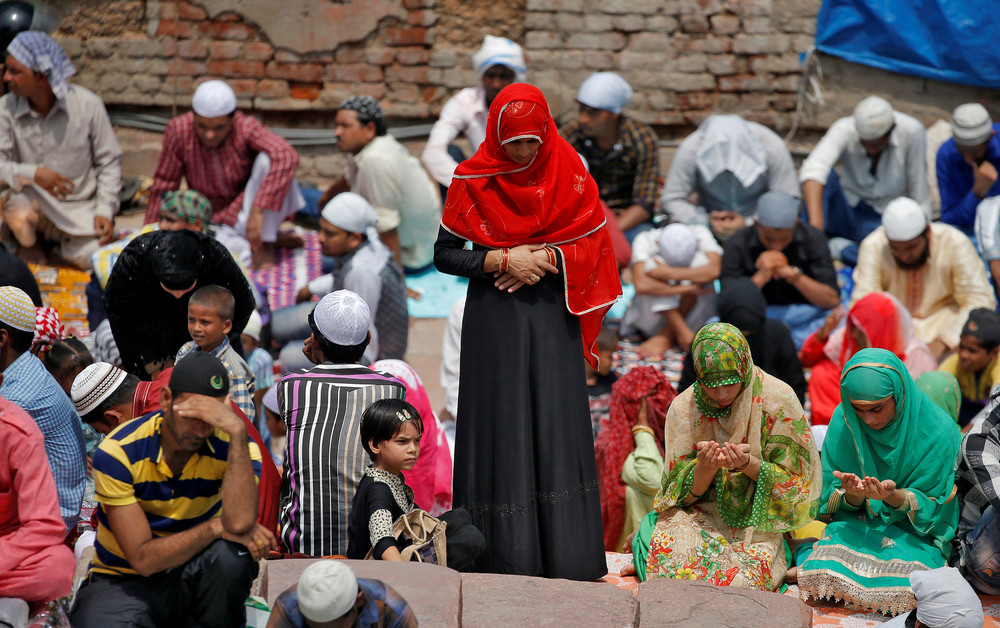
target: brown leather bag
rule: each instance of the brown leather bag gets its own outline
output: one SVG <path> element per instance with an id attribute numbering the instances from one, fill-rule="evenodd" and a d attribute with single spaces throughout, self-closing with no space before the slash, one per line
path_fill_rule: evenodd
<path id="1" fill-rule="evenodd" d="M 411 540 L 411 544 L 400 551 L 403 561 L 412 560 L 447 566 L 447 550 L 446 535 L 447 523 L 438 519 L 421 509 L 413 509 L 400 517 L 393 523 L 393 535 L 397 540 L 403 538 Z M 367 553 L 365 560 L 373 559 L 373 548 Z"/>

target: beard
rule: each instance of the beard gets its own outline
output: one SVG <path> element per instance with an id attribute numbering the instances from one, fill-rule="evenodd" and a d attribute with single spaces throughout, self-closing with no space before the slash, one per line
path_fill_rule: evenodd
<path id="1" fill-rule="evenodd" d="M 918 270 L 926 264 L 929 258 L 929 245 L 925 245 L 922 253 L 915 261 L 907 263 L 902 261 L 894 255 L 894 260 L 901 270 Z"/>

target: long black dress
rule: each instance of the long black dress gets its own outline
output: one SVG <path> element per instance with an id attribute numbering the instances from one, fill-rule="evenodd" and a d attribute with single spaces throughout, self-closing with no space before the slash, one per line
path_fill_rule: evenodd
<path id="1" fill-rule="evenodd" d="M 461 364 L 455 453 L 454 504 L 466 508 L 486 539 L 486 549 L 471 569 L 477 571 L 588 580 L 600 578 L 607 573 L 604 555 L 600 502 L 579 320 L 566 309 L 563 275 L 548 274 L 535 285 L 525 285 L 511 294 L 494 288 L 492 276 L 482 272 L 487 249 L 462 250 L 466 241 L 441 228 L 435 248 L 435 263 L 439 271 L 470 278 L 462 331 Z"/>

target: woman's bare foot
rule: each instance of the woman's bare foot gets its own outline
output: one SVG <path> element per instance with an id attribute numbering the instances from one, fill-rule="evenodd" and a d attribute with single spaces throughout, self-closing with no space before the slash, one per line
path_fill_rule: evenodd
<path id="1" fill-rule="evenodd" d="M 787 570 L 783 580 L 785 584 L 797 584 L 797 567 L 793 566 Z"/>
<path id="2" fill-rule="evenodd" d="M 629 576 L 633 576 L 637 574 L 637 572 L 634 563 L 630 563 L 622 569 L 619 575 L 623 577 Z"/>

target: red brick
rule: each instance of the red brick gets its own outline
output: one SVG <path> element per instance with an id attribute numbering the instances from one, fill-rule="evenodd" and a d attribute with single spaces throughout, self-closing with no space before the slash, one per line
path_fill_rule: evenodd
<path id="1" fill-rule="evenodd" d="M 254 29 L 246 24 L 220 21 L 217 20 L 201 22 L 198 27 L 200 33 L 215 39 L 222 39 L 243 41 L 249 39 L 254 33 Z"/>
<path id="2" fill-rule="evenodd" d="M 322 88 L 322 83 L 291 83 L 291 97 L 296 99 L 313 100 L 318 99 Z"/>
<path id="3" fill-rule="evenodd" d="M 299 63 L 303 58 L 299 55 L 290 51 L 280 49 L 275 51 L 274 52 L 274 60 L 278 62 L 287 63 Z"/>
<path id="4" fill-rule="evenodd" d="M 158 18 L 161 20 L 176 20 L 178 16 L 178 13 L 176 5 L 172 3 L 161 3 L 159 5 Z"/>
<path id="5" fill-rule="evenodd" d="M 237 13 L 232 11 L 228 11 L 219 14 L 215 19 L 219 21 L 228 22 L 239 22 L 242 20 L 241 16 Z"/>
<path id="6" fill-rule="evenodd" d="M 399 28 L 401 27 L 390 27 L 383 30 L 383 40 L 387 45 L 398 46 L 425 45 L 430 44 L 429 32 L 427 28 L 421 27 Z"/>
<path id="7" fill-rule="evenodd" d="M 265 70 L 265 65 L 261 62 L 233 61 L 210 61 L 207 65 L 207 71 L 211 74 L 231 78 L 255 78 L 264 76 Z"/>
<path id="8" fill-rule="evenodd" d="M 206 64 L 202 61 L 197 61 L 177 59 L 170 59 L 167 63 L 167 70 L 169 74 L 178 75 L 189 75 L 198 76 L 206 73 Z"/>
<path id="9" fill-rule="evenodd" d="M 213 60 L 225 60 L 240 59 L 242 44 L 237 41 L 213 41 L 210 45 L 210 55 Z"/>
<path id="10" fill-rule="evenodd" d="M 706 109 L 712 106 L 712 95 L 706 92 L 688 92 L 677 94 L 677 108 L 683 110 L 689 110 Z"/>
<path id="11" fill-rule="evenodd" d="M 244 59 L 250 61 L 265 61 L 270 60 L 274 53 L 272 46 L 265 42 L 251 42 L 243 45 L 242 54 Z"/>
<path id="12" fill-rule="evenodd" d="M 360 95 L 369 95 L 376 99 L 382 99 L 386 93 L 386 87 L 384 83 L 365 83 L 361 84 L 347 86 L 347 91 Z"/>
<path id="13" fill-rule="evenodd" d="M 429 51 L 422 47 L 407 47 L 397 49 L 395 57 L 397 61 L 403 65 L 412 65 L 427 64 L 429 57 Z"/>
<path id="14" fill-rule="evenodd" d="M 274 78 L 305 83 L 315 83 L 322 82 L 323 78 L 323 66 L 319 64 L 306 63 L 288 64 L 284 64 L 273 62 L 268 62 L 266 69 L 266 76 L 270 78 Z"/>
<path id="15" fill-rule="evenodd" d="M 428 83 L 428 68 L 419 66 L 413 67 L 393 66 L 385 69 L 385 82 L 399 82 L 413 84 L 424 84 Z"/>
<path id="16" fill-rule="evenodd" d="M 718 83 L 719 91 L 726 92 L 745 92 L 768 91 L 771 86 L 767 76 L 743 74 L 731 76 L 722 76 L 718 78 Z"/>
<path id="17" fill-rule="evenodd" d="M 193 29 L 193 23 L 189 21 L 160 20 L 155 36 L 170 36 L 186 38 L 191 36 Z"/>
<path id="18" fill-rule="evenodd" d="M 435 12 L 432 10 L 410 10 L 407 16 L 407 23 L 411 26 L 419 26 L 428 27 L 433 25 L 437 20 Z"/>
<path id="19" fill-rule="evenodd" d="M 796 109 L 797 105 L 797 98 L 796 94 L 774 94 L 772 98 L 771 102 L 774 109 L 778 111 L 792 111 Z"/>
<path id="20" fill-rule="evenodd" d="M 374 48 L 366 51 L 364 55 L 361 59 L 357 59 L 355 62 L 363 61 L 373 65 L 383 66 L 391 64 L 395 56 L 393 49 L 379 48 Z M 338 54 L 338 61 L 340 61 Z"/>
<path id="21" fill-rule="evenodd" d="M 177 42 L 177 52 L 180 57 L 186 59 L 205 59 L 208 55 L 208 44 L 203 40 L 197 40 L 186 39 Z"/>
<path id="22" fill-rule="evenodd" d="M 207 19 L 207 14 L 203 9 L 183 0 L 176 3 L 178 15 L 183 19 L 193 21 L 201 21 Z"/>
<path id="23" fill-rule="evenodd" d="M 234 91 L 239 98 L 252 98 L 255 94 L 258 81 L 254 79 L 237 79 L 227 81 L 227 83 Z"/>
<path id="24" fill-rule="evenodd" d="M 287 97 L 290 92 L 288 82 L 277 80 L 265 79 L 257 82 L 256 92 L 256 96 L 269 99 L 278 99 Z"/>

